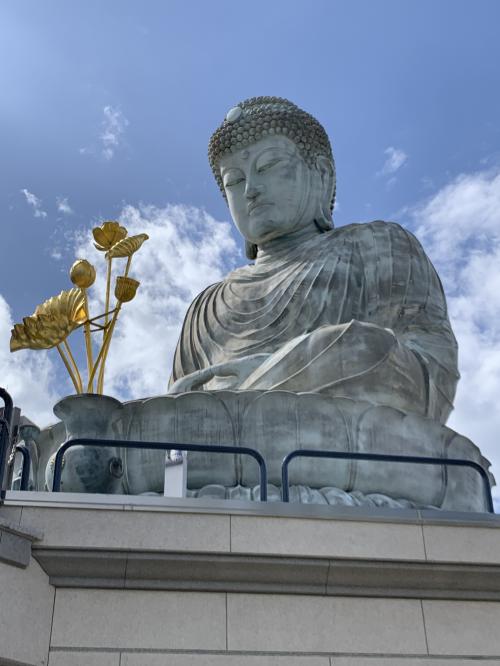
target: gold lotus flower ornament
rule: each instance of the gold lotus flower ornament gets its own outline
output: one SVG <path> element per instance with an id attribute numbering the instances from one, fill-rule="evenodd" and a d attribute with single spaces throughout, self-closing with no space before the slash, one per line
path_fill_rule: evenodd
<path id="1" fill-rule="evenodd" d="M 138 234 L 128 238 L 126 229 L 116 221 L 109 220 L 92 229 L 96 249 L 105 253 L 106 276 L 105 308 L 103 313 L 97 316 L 90 316 L 87 290 L 93 285 L 96 279 L 96 271 L 93 265 L 85 259 L 77 259 L 71 267 L 69 275 L 75 287 L 49 299 L 37 307 L 33 315 L 24 318 L 22 323 L 16 324 L 12 330 L 10 348 L 12 352 L 22 349 L 57 349 L 72 381 L 77 393 L 94 392 L 94 381 L 97 381 L 96 393 L 103 394 L 105 367 L 111 341 L 123 304 L 134 299 L 140 282 L 128 276 L 133 256 L 148 238 L 147 234 Z M 67 339 L 78 326 L 83 328 L 87 363 L 87 381 L 85 390 L 81 373 Z M 127 259 L 123 274 L 116 278 L 115 292 L 116 304 L 111 305 L 111 285 L 114 263 L 123 258 Z M 102 341 L 94 361 L 94 345 L 97 332 L 102 333 Z"/>
<path id="2" fill-rule="evenodd" d="M 106 252 L 114 245 L 125 238 L 128 232 L 124 227 L 120 226 L 119 222 L 115 221 L 106 221 L 99 227 L 93 228 L 92 233 L 95 241 L 94 246 L 100 251 Z"/>
<path id="3" fill-rule="evenodd" d="M 49 349 L 56 346 L 65 340 L 70 333 L 86 321 L 84 305 L 84 297 L 79 288 L 73 288 L 49 299 L 37 307 L 33 315 L 23 319 L 23 324 L 15 324 L 11 334 L 10 348 L 12 352 L 22 349 Z"/>
<path id="4" fill-rule="evenodd" d="M 83 289 L 89 288 L 94 283 L 96 276 L 96 271 L 93 265 L 85 259 L 78 259 L 73 264 L 70 270 L 70 279 L 75 285 Z"/>

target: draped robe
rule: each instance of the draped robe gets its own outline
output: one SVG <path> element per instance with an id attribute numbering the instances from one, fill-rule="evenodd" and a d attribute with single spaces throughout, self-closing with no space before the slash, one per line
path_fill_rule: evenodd
<path id="1" fill-rule="evenodd" d="M 337 228 L 294 244 L 278 238 L 259 251 L 255 264 L 236 269 L 222 281 L 207 288 L 192 303 L 186 316 L 175 354 L 171 384 L 180 378 L 205 368 L 262 354 L 262 361 L 250 374 L 239 378 L 236 374 L 225 386 L 213 379 L 204 385 L 206 389 L 219 388 L 312 391 L 398 407 L 407 412 L 416 412 L 444 422 L 450 413 L 457 382 L 457 345 L 448 318 L 445 298 L 439 277 L 417 239 L 398 224 L 377 221 Z"/>

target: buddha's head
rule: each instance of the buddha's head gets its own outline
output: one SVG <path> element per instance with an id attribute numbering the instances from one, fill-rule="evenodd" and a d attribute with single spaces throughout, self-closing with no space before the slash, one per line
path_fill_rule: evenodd
<path id="1" fill-rule="evenodd" d="M 209 158 L 212 169 L 238 229 L 245 239 L 248 258 L 255 258 L 258 245 L 313 225 L 321 231 L 332 228 L 332 213 L 335 194 L 335 170 L 331 146 L 324 129 L 313 117 L 285 99 L 273 97 L 259 97 L 244 101 L 229 111 L 223 123 L 212 136 L 209 146 Z"/>

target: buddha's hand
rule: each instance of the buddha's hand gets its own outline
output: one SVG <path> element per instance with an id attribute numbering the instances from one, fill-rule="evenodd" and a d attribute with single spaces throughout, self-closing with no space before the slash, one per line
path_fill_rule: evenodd
<path id="1" fill-rule="evenodd" d="M 218 389 L 234 389 L 239 387 L 244 381 L 257 368 L 271 355 L 263 353 L 261 354 L 255 354 L 223 363 L 218 364 L 196 371 L 178 379 L 168 390 L 168 394 L 177 394 L 197 390 L 213 380 L 213 385 L 209 388 Z"/>

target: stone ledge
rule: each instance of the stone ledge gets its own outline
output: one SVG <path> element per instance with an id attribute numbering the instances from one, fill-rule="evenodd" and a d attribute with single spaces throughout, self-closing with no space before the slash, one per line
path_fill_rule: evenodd
<path id="1" fill-rule="evenodd" d="M 225 510 L 194 500 L 183 506 L 137 504 L 132 507 L 114 503 L 107 507 L 101 504 L 29 503 L 22 506 L 19 529 L 35 527 L 45 532 L 37 547 L 56 549 L 97 550 L 135 553 L 139 552 L 234 555 L 259 557 L 312 558 L 335 560 L 424 563 L 481 566 L 500 566 L 500 523 L 497 516 L 484 516 L 468 523 L 442 515 L 441 522 L 407 515 L 407 511 L 391 510 L 386 517 L 383 513 L 351 510 L 339 512 L 330 510 L 327 516 L 303 511 L 304 507 L 278 504 L 248 508 L 246 513 L 233 506 L 227 506 Z M 12 505 L 4 509 L 17 517 L 20 507 Z"/>
<path id="2" fill-rule="evenodd" d="M 0 562 L 23 568 L 27 567 L 30 560 L 32 543 L 42 538 L 41 532 L 33 529 L 21 529 L 18 524 L 10 522 L 0 515 Z"/>
<path id="3" fill-rule="evenodd" d="M 380 507 L 358 507 L 303 504 L 276 502 L 251 502 L 235 500 L 220 500 L 200 498 L 174 498 L 159 496 L 87 494 L 77 493 L 58 493 L 34 491 L 8 491 L 6 495 L 5 508 L 22 507 L 59 508 L 130 511 L 154 511 L 187 513 L 289 517 L 371 522 L 390 522 L 412 524 L 460 525 L 460 526 L 500 528 L 500 515 L 495 514 L 424 509 L 392 509 Z"/>
<path id="4" fill-rule="evenodd" d="M 353 656 L 332 654 L 332 656 L 312 656 L 292 654 L 283 655 L 234 652 L 202 652 L 168 651 L 106 651 L 53 649 L 50 653 L 50 666 L 291 666 L 458 666 L 498 666 L 498 660 L 489 658 L 470 658 L 452 657 L 453 661 L 446 657 L 420 657 L 387 655 L 383 657 L 377 656 Z"/>
<path id="5" fill-rule="evenodd" d="M 437 564 L 426 562 L 395 562 L 308 558 L 267 557 L 236 555 L 136 552 L 82 549 L 58 549 L 34 547 L 33 555 L 48 575 L 50 583 L 56 587 L 173 590 L 295 594 L 330 596 L 396 597 L 401 598 L 500 601 L 500 566 Z"/>

